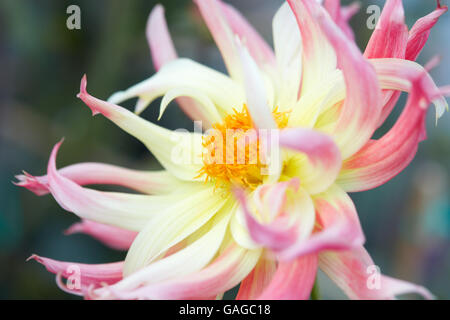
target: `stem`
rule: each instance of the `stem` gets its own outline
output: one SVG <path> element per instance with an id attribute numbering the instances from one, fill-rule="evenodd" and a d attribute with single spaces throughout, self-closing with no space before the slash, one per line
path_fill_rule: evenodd
<path id="1" fill-rule="evenodd" d="M 317 276 L 313 287 L 311 292 L 310 299 L 313 300 L 320 300 L 320 292 L 318 282 Z"/>

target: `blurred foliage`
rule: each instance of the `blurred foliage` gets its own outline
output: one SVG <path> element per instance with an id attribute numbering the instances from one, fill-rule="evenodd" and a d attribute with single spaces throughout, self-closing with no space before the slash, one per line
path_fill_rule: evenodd
<path id="1" fill-rule="evenodd" d="M 102 117 L 92 118 L 89 110 L 75 97 L 82 74 L 88 74 L 90 91 L 100 98 L 107 98 L 110 94 L 147 78 L 154 73 L 145 37 L 145 27 L 148 14 L 157 2 L 148 0 L 112 1 L 1 0 L 0 7 L 0 62 L 2 68 L 0 83 L 0 299 L 25 299 L 76 298 L 63 293 L 56 287 L 53 276 L 34 262 L 25 263 L 25 259 L 33 253 L 57 259 L 81 262 L 98 263 L 121 260 L 126 253 L 113 251 L 84 235 L 63 236 L 62 231 L 79 219 L 60 208 L 50 196 L 40 197 L 14 186 L 10 181 L 24 169 L 33 174 L 44 174 L 51 147 L 64 136 L 65 141 L 58 157 L 58 167 L 85 161 L 105 162 L 137 169 L 160 168 L 159 164 L 139 142 Z M 439 297 L 450 298 L 449 207 L 450 138 L 448 134 L 449 116 L 445 115 L 436 129 L 433 115 L 430 111 L 429 140 L 421 144 L 417 157 L 405 171 L 381 188 L 353 195 L 367 238 L 367 247 L 384 273 L 425 285 Z M 179 53 L 222 71 L 224 67 L 217 49 L 191 1 L 187 0 L 158 1 L 164 5 L 169 26 Z M 442 54 L 443 62 L 433 73 L 439 85 L 450 83 L 449 70 L 450 60 L 448 36 L 449 19 L 447 14 L 433 31 L 427 48 L 419 59 L 422 64 L 436 54 Z M 231 2 L 244 13 L 269 42 L 271 42 L 271 17 L 282 1 L 236 0 Z M 352 21 L 360 47 L 364 48 L 372 31 L 366 28 L 366 9 L 369 4 L 383 5 L 383 1 L 366 1 L 361 1 L 361 11 Z M 167 111 L 159 123 L 168 128 L 193 128 L 191 123 L 174 104 Z M 434 1 L 408 0 L 406 10 L 408 25 L 434 9 Z M 67 30 L 66 25 L 66 7 L 76 3 L 81 9 L 81 30 Z M 386 124 L 376 135 L 380 136 L 395 122 L 405 101 L 404 96 Z M 342 297 L 335 288 L 324 280 L 322 297 Z M 142 114 L 148 120 L 156 122 L 157 108 L 155 103 Z M 131 109 L 133 101 L 123 104 Z"/>

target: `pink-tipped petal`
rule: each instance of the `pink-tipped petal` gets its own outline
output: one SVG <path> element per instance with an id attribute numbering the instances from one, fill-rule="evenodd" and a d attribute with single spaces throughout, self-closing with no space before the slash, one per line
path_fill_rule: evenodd
<path id="1" fill-rule="evenodd" d="M 432 299 L 433 295 L 425 288 L 414 284 L 382 275 L 378 266 L 375 265 L 370 256 L 364 248 L 360 247 L 350 251 L 332 252 L 324 252 L 319 255 L 319 268 L 323 271 L 346 293 L 350 299 L 375 300 L 380 300 L 395 299 L 397 295 L 408 293 L 417 293 L 427 299 Z"/>
<path id="2" fill-rule="evenodd" d="M 339 172 L 341 167 L 341 154 L 336 144 L 330 136 L 312 129 L 296 128 L 281 130 L 279 140 L 280 146 L 306 154 L 309 160 L 307 164 L 301 168 L 302 172 L 300 174 L 302 186 L 312 194 L 318 193 L 324 191 L 333 183 Z"/>
<path id="3" fill-rule="evenodd" d="M 254 60 L 255 60 L 257 64 L 263 71 L 275 67 L 275 56 L 273 50 L 267 43 L 242 15 L 242 14 L 232 6 L 223 2 L 219 2 L 224 15 L 233 33 L 239 37 L 245 44 Z"/>
<path id="4" fill-rule="evenodd" d="M 332 71 L 336 69 L 336 56 L 334 51 L 319 25 L 314 15 L 314 11 L 319 7 L 324 10 L 315 0 L 303 0 L 299 1 L 295 0 L 288 0 L 289 5 L 296 18 L 298 26 L 300 30 L 303 50 L 303 59 L 306 63 L 303 64 L 303 69 L 301 89 L 302 94 L 319 86 L 327 79 Z M 345 41 L 349 40 L 345 37 Z"/>
<path id="5" fill-rule="evenodd" d="M 160 127 L 117 105 L 96 98 L 90 95 L 86 90 L 87 80 L 85 75 L 82 79 L 78 96 L 92 111 L 93 115 L 102 114 L 121 128 L 141 141 L 155 156 L 164 167 L 175 176 L 183 180 L 194 180 L 198 173 L 201 167 L 200 163 L 195 159 L 201 155 L 193 153 L 201 143 L 201 135 L 184 132 L 176 132 Z M 174 150 L 180 150 L 182 147 L 183 154 L 195 158 L 189 161 L 183 158 L 181 162 L 172 155 Z M 181 140 L 185 142 L 180 144 Z"/>
<path id="6" fill-rule="evenodd" d="M 155 69 L 158 70 L 167 63 L 178 58 L 175 48 L 170 35 L 164 15 L 164 9 L 162 5 L 158 4 L 154 8 L 150 14 L 147 22 L 146 33 L 147 38 L 150 49 L 153 62 Z M 197 103 L 194 99 L 187 97 L 178 97 L 176 100 L 183 112 L 193 120 L 200 120 L 204 122 L 203 125 L 208 126 L 210 125 L 210 120 L 207 114 L 204 113 L 202 106 Z"/>
<path id="7" fill-rule="evenodd" d="M 431 30 L 441 16 L 448 10 L 448 6 L 441 6 L 438 1 L 438 6 L 436 10 L 424 17 L 420 19 L 414 24 L 409 33 L 407 45 L 405 58 L 412 61 L 416 60 L 424 46 L 427 41 L 430 34 Z"/>
<path id="8" fill-rule="evenodd" d="M 261 295 L 263 291 L 270 283 L 276 271 L 276 262 L 272 260 L 261 257 L 258 263 L 249 275 L 241 282 L 238 293 L 235 300 L 253 300 L 257 298 Z"/>
<path id="9" fill-rule="evenodd" d="M 426 111 L 431 101 L 442 98 L 440 90 L 436 87 L 428 74 L 424 69 L 416 68 L 413 62 L 402 62 L 399 66 L 398 61 L 392 61 L 392 63 L 384 65 L 388 73 L 396 74 L 399 79 L 407 79 L 411 85 L 410 94 L 405 108 L 394 126 L 381 138 L 377 140 L 372 140 L 352 157 L 344 161 L 342 170 L 337 181 L 346 191 L 355 192 L 371 189 L 383 184 L 394 177 L 406 167 L 413 159 L 417 150 L 419 142 L 426 138 Z"/>
<path id="10" fill-rule="evenodd" d="M 122 186 L 137 191 L 148 194 L 155 194 L 166 193 L 170 191 L 177 179 L 164 171 L 138 171 L 107 164 L 97 163 L 80 163 L 61 168 L 58 172 L 65 177 L 80 185 L 91 185 L 95 184 L 114 185 Z M 48 178 L 46 175 L 40 176 L 32 176 L 26 173 L 15 177 L 20 181 L 15 184 L 24 187 L 38 195 L 44 195 L 49 193 L 48 186 Z"/>
<path id="11" fill-rule="evenodd" d="M 376 27 L 369 41 L 364 54 L 368 58 L 405 58 L 405 52 L 408 40 L 408 29 L 404 21 L 404 12 L 402 0 L 387 0 Z"/>
<path id="12" fill-rule="evenodd" d="M 355 207 L 350 197 L 337 186 L 332 186 L 330 189 L 323 193 L 314 197 L 314 204 L 316 209 L 317 215 L 318 230 L 306 239 L 300 239 L 291 246 L 283 250 L 278 253 L 278 258 L 282 260 L 291 260 L 306 254 L 315 253 L 325 250 L 344 250 L 361 246 L 365 240 Z"/>
<path id="13" fill-rule="evenodd" d="M 235 194 L 243 210 L 248 231 L 252 239 L 257 243 L 273 250 L 279 250 L 288 247 L 295 241 L 297 237 L 295 225 L 293 226 L 287 223 L 286 219 L 281 218 L 277 218 L 269 224 L 263 224 L 256 220 L 256 219 L 250 211 L 247 202 L 246 197 L 243 190 L 238 189 L 235 190 Z"/>
<path id="14" fill-rule="evenodd" d="M 164 15 L 164 9 L 162 5 L 159 4 L 154 7 L 149 16 L 146 28 L 146 34 L 151 53 L 152 58 L 155 69 L 159 70 L 164 64 L 177 58 L 177 54 L 169 32 L 167 24 Z"/>
<path id="15" fill-rule="evenodd" d="M 385 5 L 377 25 L 371 37 L 364 53 L 365 57 L 372 59 L 375 58 L 404 58 L 408 40 L 408 29 L 404 20 L 404 12 L 403 5 L 401 0 L 388 0 Z M 383 105 L 379 121 L 377 127 L 382 125 L 394 108 L 400 96 L 400 92 L 397 92 L 389 90 L 383 90 Z"/>
<path id="16" fill-rule="evenodd" d="M 311 291 L 315 281 L 318 265 L 318 259 L 316 254 L 310 254 L 312 255 L 303 256 L 289 262 L 283 261 L 278 264 L 277 269 L 271 281 L 258 298 L 261 300 L 305 300 L 309 299 Z"/>
<path id="17" fill-rule="evenodd" d="M 335 24 L 324 10 L 312 0 L 303 0 L 303 1 L 316 4 L 314 12 L 324 33 L 336 51 L 338 62 L 344 74 L 346 89 L 346 97 L 342 106 L 339 117 L 335 128 L 331 129 L 334 137 L 341 150 L 343 160 L 350 156 L 360 149 L 369 139 L 375 130 L 381 110 L 381 91 L 379 87 L 378 78 L 372 65 L 363 56 L 354 42 L 350 41 Z"/>
<path id="18" fill-rule="evenodd" d="M 334 21 L 342 30 L 346 34 L 349 39 L 354 40 L 354 34 L 352 29 L 349 24 L 349 20 L 359 11 L 360 7 L 359 3 L 352 3 L 351 5 L 343 7 L 341 5 L 340 0 L 325 0 L 323 5 L 330 15 Z"/>
<path id="19" fill-rule="evenodd" d="M 86 294 L 88 288 L 92 287 L 96 288 L 101 287 L 105 284 L 114 284 L 122 279 L 122 273 L 123 261 L 119 262 L 103 264 L 87 264 L 54 260 L 36 255 L 32 255 L 26 260 L 35 260 L 44 266 L 48 271 L 61 277 L 70 280 L 71 284 L 70 293 L 79 294 Z"/>
<path id="20" fill-rule="evenodd" d="M 138 232 L 135 232 L 104 224 L 103 224 L 88 220 L 82 220 L 81 222 L 74 224 L 65 231 L 65 235 L 69 235 L 77 233 L 83 233 L 89 235 L 110 247 L 117 250 L 128 250 L 136 236 Z"/>
<path id="21" fill-rule="evenodd" d="M 194 2 L 196 3 L 205 22 L 215 42 L 221 53 L 229 74 L 233 79 L 240 80 L 242 79 L 242 73 L 239 62 L 239 57 L 236 50 L 233 32 L 226 19 L 219 0 L 195 0 Z"/>
<path id="22" fill-rule="evenodd" d="M 53 149 L 48 164 L 48 187 L 53 196 L 60 206 L 66 210 L 74 213 L 82 218 L 131 230 L 137 231 L 141 229 L 157 212 L 170 205 L 169 196 L 154 196 L 108 192 L 102 192 L 95 190 L 84 188 L 61 175 L 56 169 L 56 156 L 61 143 L 60 141 Z"/>
<path id="23" fill-rule="evenodd" d="M 130 291 L 114 290 L 114 288 L 109 292 L 107 290 L 101 290 L 101 292 L 115 298 L 124 299 L 156 299 L 162 300 L 169 299 L 173 300 L 186 299 L 204 299 L 216 296 L 232 288 L 244 279 L 256 265 L 260 256 L 260 250 L 250 251 L 231 245 L 209 265 L 205 268 L 188 276 L 176 277 L 166 281 L 158 283 L 146 285 Z"/>

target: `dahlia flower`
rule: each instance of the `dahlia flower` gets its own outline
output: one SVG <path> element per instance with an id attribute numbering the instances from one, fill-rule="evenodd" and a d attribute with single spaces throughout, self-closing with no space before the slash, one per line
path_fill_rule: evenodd
<path id="1" fill-rule="evenodd" d="M 117 249 L 128 250 L 125 261 L 93 265 L 58 261 L 35 255 L 31 256 L 57 276 L 57 283 L 63 290 L 92 299 L 218 299 L 228 290 L 240 284 L 237 299 L 308 299 L 320 267 L 351 299 L 390 299 L 409 291 L 431 299 L 431 293 L 423 287 L 382 275 L 377 279 L 369 272 L 375 264 L 363 246 L 364 238 L 355 207 L 347 192 L 359 192 L 380 186 L 403 170 L 413 159 L 420 141 L 426 139 L 425 119 L 428 106 L 433 103 L 439 118 L 447 107 L 444 97 L 450 90 L 436 87 L 428 72 L 436 63 L 434 59 L 425 68 L 414 62 L 425 44 L 431 29 L 447 8 L 440 5 L 430 14 L 418 20 L 409 31 L 405 24 L 402 0 L 387 0 L 377 26 L 363 54 L 356 45 L 348 21 L 356 11 L 357 6 L 341 7 L 339 1 L 287 0 L 273 17 L 274 50 L 270 47 L 235 8 L 218 0 L 195 0 L 197 5 L 224 59 L 228 76 L 185 58 L 178 58 L 167 29 L 162 6 L 155 6 L 148 19 L 147 34 L 156 73 L 148 79 L 103 101 L 88 94 L 86 75 L 82 79 L 79 97 L 95 114 L 101 114 L 138 139 L 152 152 L 165 169 L 161 171 L 142 172 L 99 163 L 81 163 L 57 170 L 56 159 L 61 142 L 52 151 L 45 176 L 20 175 L 18 184 L 41 196 L 50 193 L 62 208 L 83 219 L 66 233 L 84 232 Z M 195 121 L 200 121 L 204 131 L 169 131 L 138 116 L 152 101 L 161 96 L 160 117 L 172 99 L 176 99 L 183 111 Z M 406 105 L 394 126 L 380 140 L 371 138 L 392 111 L 402 91 L 409 93 Z M 124 186 L 139 193 L 104 192 L 83 187 L 91 184 L 107 184 Z M 70 278 L 74 264 L 80 272 L 79 286 L 68 285 L 62 278 Z M 138 98 L 134 114 L 117 104 L 134 97 Z M 243 158 L 239 160 L 237 145 L 243 146 Z M 227 138 L 229 130 L 236 135 Z"/>

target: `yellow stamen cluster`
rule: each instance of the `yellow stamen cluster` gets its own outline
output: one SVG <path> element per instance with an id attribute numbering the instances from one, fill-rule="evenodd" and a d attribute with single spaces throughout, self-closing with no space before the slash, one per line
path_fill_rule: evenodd
<path id="1" fill-rule="evenodd" d="M 232 184 L 236 184 L 247 187 L 253 188 L 262 183 L 263 176 L 261 174 L 262 169 L 267 165 L 260 159 L 260 151 L 259 140 L 257 136 L 253 139 L 245 139 L 250 132 L 255 132 L 254 126 L 246 105 L 245 104 L 241 112 L 233 108 L 233 114 L 226 115 L 222 123 L 214 123 L 212 127 L 214 134 L 208 133 L 203 137 L 203 146 L 206 150 L 203 154 L 203 166 L 199 173 L 198 177 L 206 176 L 205 181 L 215 181 L 216 187 Z M 289 111 L 279 112 L 278 107 L 273 110 L 273 116 L 279 128 L 287 127 Z M 244 137 L 244 147 L 239 150 L 239 145 L 238 141 Z"/>

